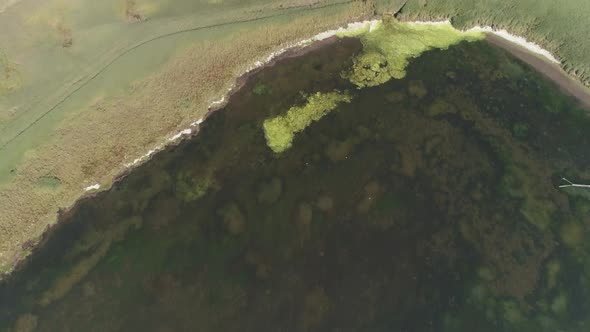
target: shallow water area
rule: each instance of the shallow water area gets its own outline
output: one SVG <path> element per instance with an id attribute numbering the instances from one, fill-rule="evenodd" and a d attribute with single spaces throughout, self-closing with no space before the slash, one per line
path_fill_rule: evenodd
<path id="1" fill-rule="evenodd" d="M 430 51 L 411 61 L 405 78 L 358 90 L 343 74 L 363 47 L 357 39 L 345 38 L 301 57 L 284 59 L 252 76 L 225 108 L 208 117 L 197 137 L 157 154 L 109 190 L 79 203 L 17 274 L 0 287 L 0 327 L 8 331 L 516 331 L 587 331 L 590 317 L 590 248 L 585 240 L 590 226 L 590 202 L 584 189 L 559 189 L 561 176 L 580 183 L 590 180 L 588 146 L 590 123 L 586 111 L 527 66 L 485 42 L 463 43 L 445 50 Z M 263 121 L 286 114 L 291 107 L 304 105 L 314 93 L 348 93 L 350 99 L 294 135 L 293 144 L 279 155 L 267 146 Z"/>

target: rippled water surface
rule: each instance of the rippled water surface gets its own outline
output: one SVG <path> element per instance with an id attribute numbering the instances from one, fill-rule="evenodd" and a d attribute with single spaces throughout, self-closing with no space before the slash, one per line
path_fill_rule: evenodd
<path id="1" fill-rule="evenodd" d="M 412 61 L 406 78 L 360 91 L 341 76 L 362 46 L 355 39 L 345 39 L 300 57 L 285 59 L 253 76 L 224 109 L 210 116 L 197 137 L 159 154 L 115 185 L 113 189 L 79 203 L 20 273 L 0 287 L 0 326 L 9 331 L 488 331 L 589 331 L 590 325 L 590 203 L 590 189 L 559 189 L 561 176 L 580 183 L 590 183 L 590 121 L 584 111 L 529 68 L 483 42 L 464 43 L 444 51 L 431 51 Z M 285 113 L 291 106 L 303 104 L 309 94 L 335 91 L 348 92 L 352 99 L 296 135 L 292 148 L 277 155 L 267 145 L 262 125 L 264 120 Z"/>

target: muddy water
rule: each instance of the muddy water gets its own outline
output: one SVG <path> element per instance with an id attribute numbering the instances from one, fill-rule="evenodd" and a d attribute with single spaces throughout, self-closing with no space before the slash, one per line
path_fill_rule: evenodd
<path id="1" fill-rule="evenodd" d="M 158 155 L 106 192 L 80 203 L 19 273 L 0 287 L 0 327 L 17 331 L 587 331 L 590 321 L 590 246 L 586 240 L 590 226 L 590 202 L 586 191 L 558 189 L 561 176 L 580 183 L 590 179 L 589 120 L 584 110 L 525 65 L 483 42 L 462 44 L 445 51 L 432 51 L 412 61 L 406 78 L 360 91 L 341 77 L 362 45 L 348 38 L 300 57 L 287 59 L 254 75 L 224 109 L 208 118 L 197 137 Z M 303 104 L 310 93 L 347 91 L 353 99 L 296 135 L 293 147 L 278 156 L 267 147 L 262 126 L 264 119 L 285 113 L 291 106 Z"/>

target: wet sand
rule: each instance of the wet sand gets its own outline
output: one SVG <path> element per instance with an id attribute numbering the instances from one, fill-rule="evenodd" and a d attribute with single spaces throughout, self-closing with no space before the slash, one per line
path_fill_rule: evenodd
<path id="1" fill-rule="evenodd" d="M 486 41 L 495 46 L 506 50 L 514 56 L 530 65 L 537 71 L 558 85 L 561 91 L 576 98 L 584 108 L 590 109 L 590 90 L 581 83 L 577 81 L 564 71 L 559 65 L 552 63 L 548 60 L 538 55 L 531 52 L 520 46 L 493 34 L 487 34 Z"/>

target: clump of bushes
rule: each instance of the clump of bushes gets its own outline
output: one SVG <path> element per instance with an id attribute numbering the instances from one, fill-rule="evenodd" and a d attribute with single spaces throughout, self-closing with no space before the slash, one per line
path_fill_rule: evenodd
<path id="1" fill-rule="evenodd" d="M 303 130 L 313 122 L 317 121 L 337 107 L 341 103 L 349 103 L 352 97 L 346 93 L 335 92 L 323 93 L 318 92 L 308 97 L 306 104 L 302 106 L 297 106 L 291 107 L 285 115 L 265 120 L 263 125 L 267 144 L 275 153 L 280 153 L 288 149 L 292 146 L 295 134 Z"/>

